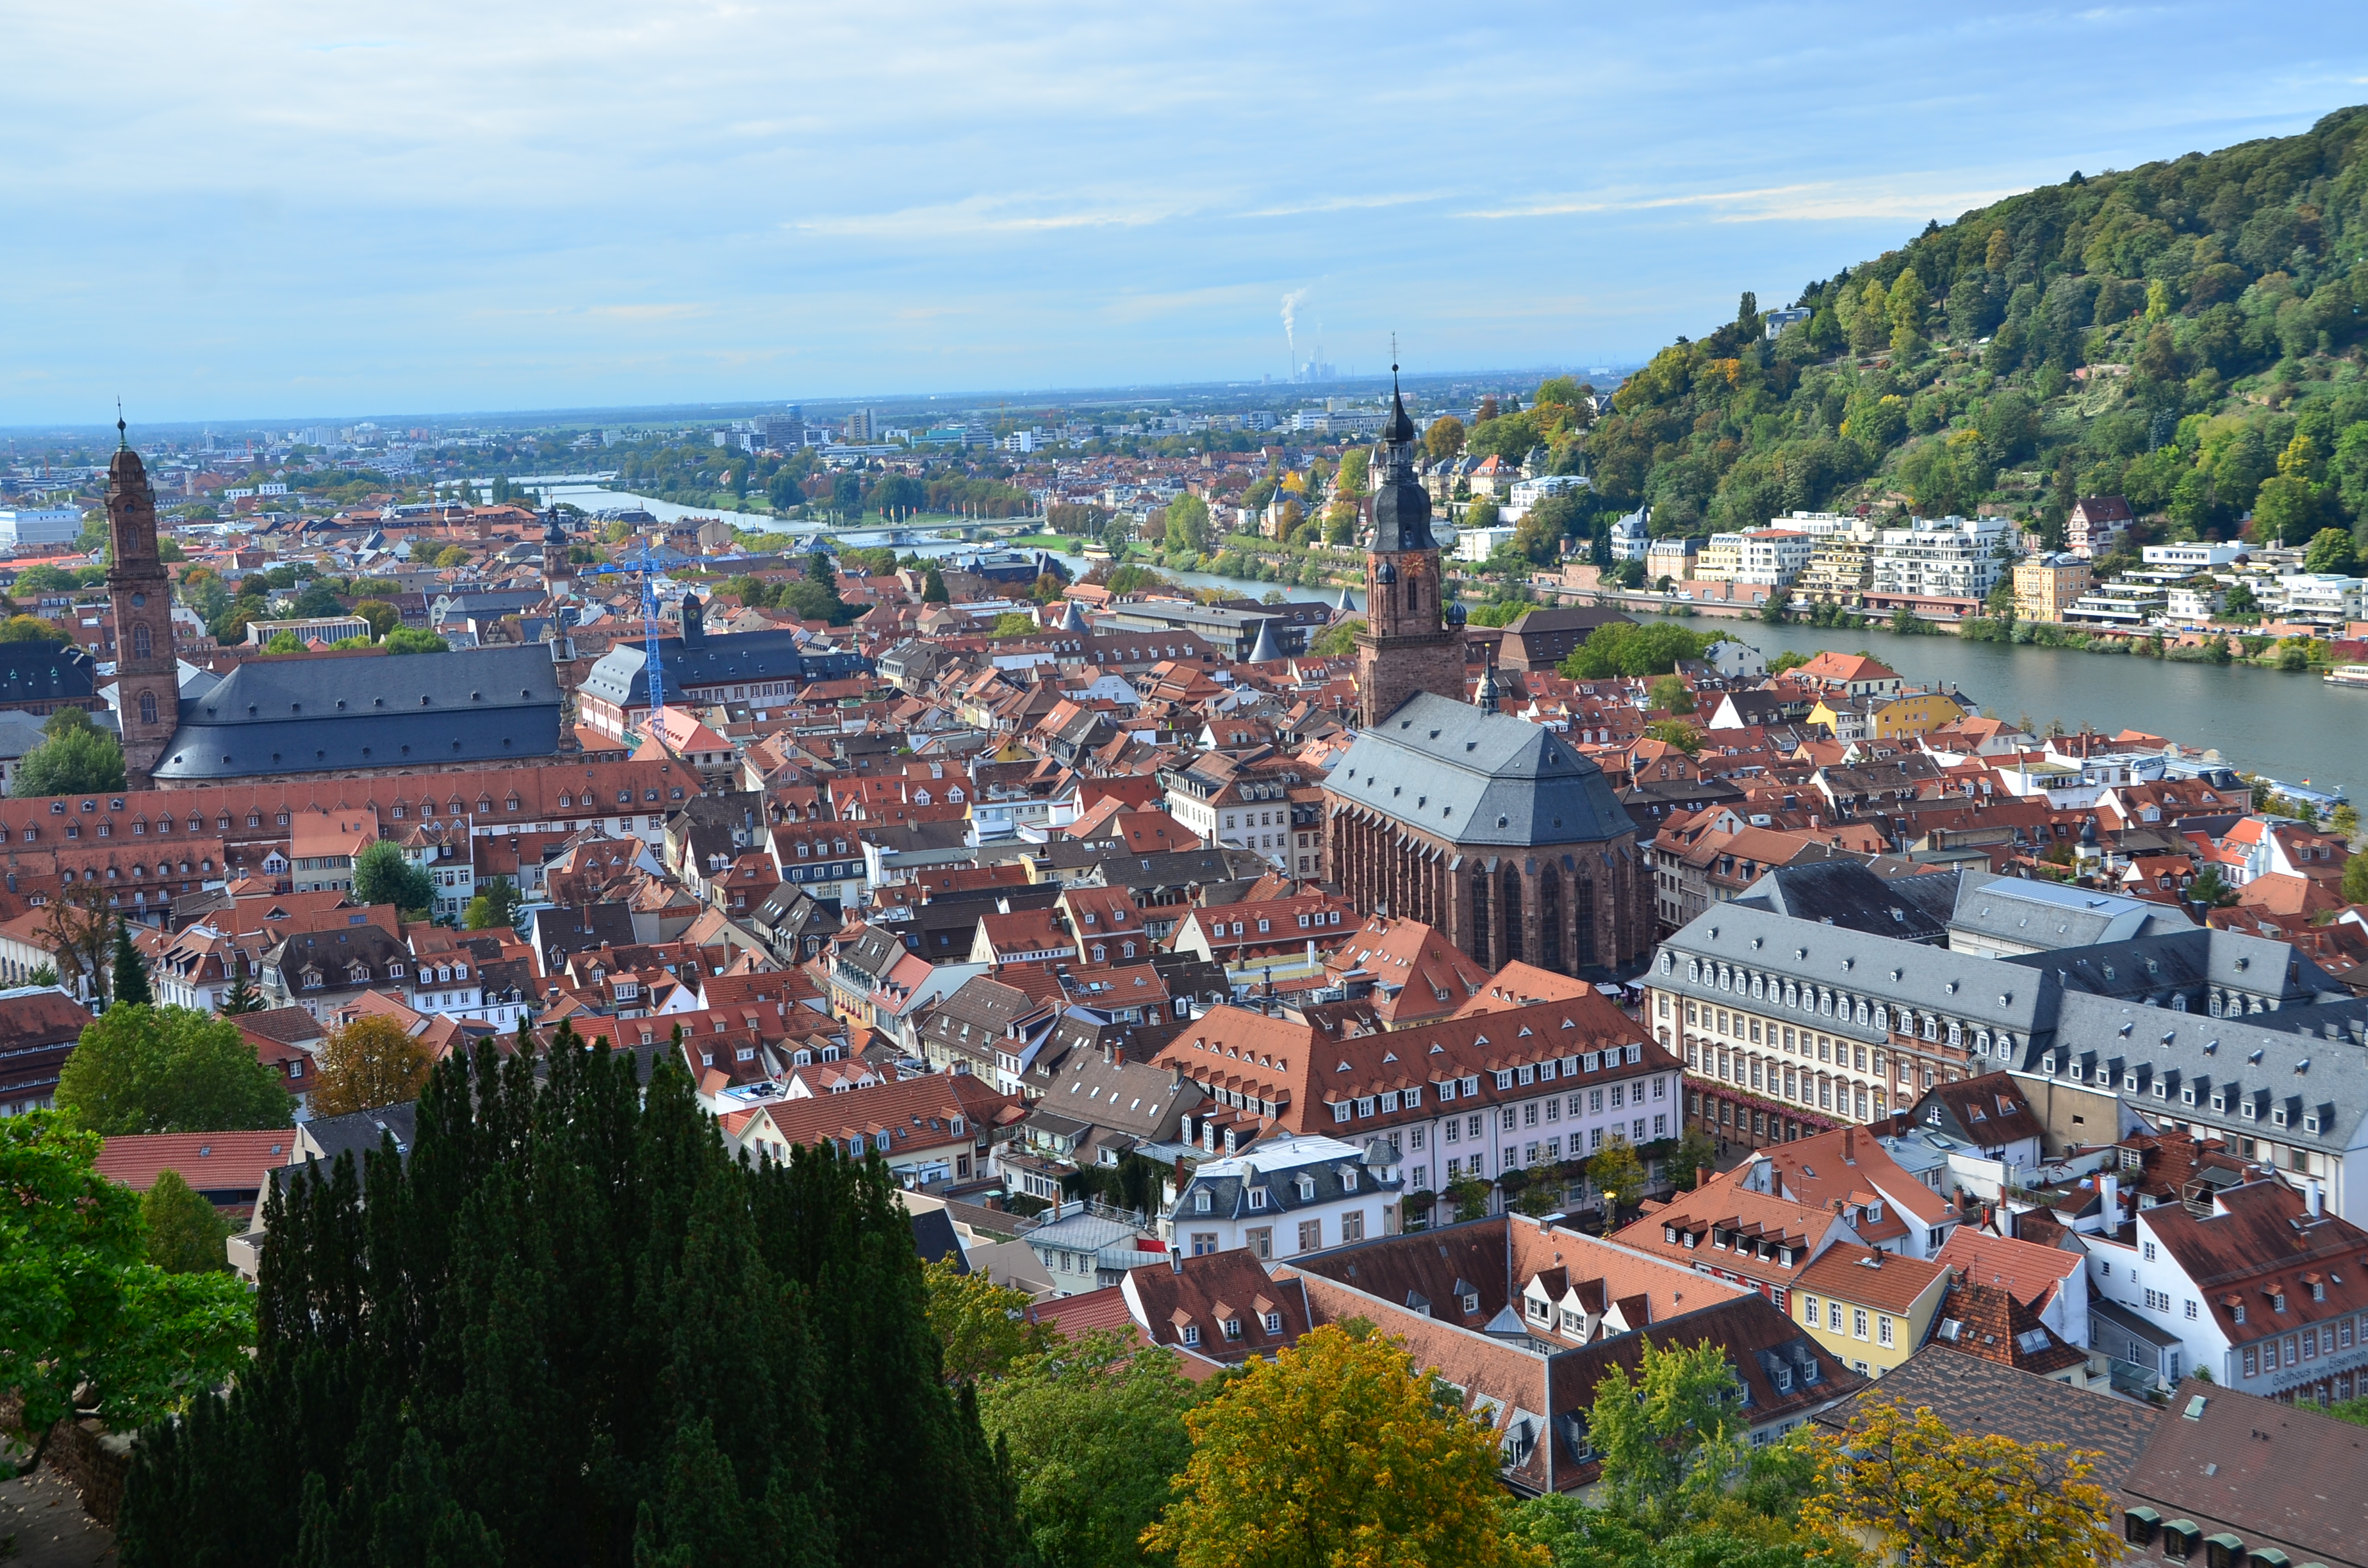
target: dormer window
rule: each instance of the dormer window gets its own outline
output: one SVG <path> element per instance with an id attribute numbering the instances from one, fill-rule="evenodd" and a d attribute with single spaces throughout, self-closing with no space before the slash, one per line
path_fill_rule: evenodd
<path id="1" fill-rule="evenodd" d="M 1267 1206 L 1268 1189 L 1261 1187 L 1249 1189 L 1247 1207 L 1253 1210 L 1263 1210 Z"/>
<path id="2" fill-rule="evenodd" d="M 1352 1166 L 1345 1168 L 1342 1173 L 1342 1186 L 1344 1192 L 1354 1192 L 1359 1190 L 1359 1174 L 1356 1168 Z"/>
<path id="3" fill-rule="evenodd" d="M 1466 1292 L 1459 1298 L 1461 1309 L 1466 1314 L 1476 1313 L 1479 1310 L 1479 1298 L 1476 1292 Z"/>
<path id="4" fill-rule="evenodd" d="M 1201 1342 L 1201 1331 L 1197 1324 L 1187 1324 L 1182 1329 L 1181 1339 L 1182 1344 L 1189 1347 L 1197 1347 Z"/>
<path id="5" fill-rule="evenodd" d="M 1201 1189 L 1195 1194 L 1195 1211 L 1201 1213 L 1211 1212 L 1212 1208 L 1212 1196 L 1207 1189 Z"/>
<path id="6" fill-rule="evenodd" d="M 1551 1317 L 1551 1308 L 1549 1303 L 1541 1298 L 1531 1297 L 1526 1299 L 1529 1317 L 1541 1324 L 1549 1322 Z"/>
<path id="7" fill-rule="evenodd" d="M 1224 1337 L 1229 1341 L 1239 1341 L 1243 1334 L 1241 1320 L 1237 1317 L 1230 1317 L 1224 1320 L 1222 1326 Z"/>

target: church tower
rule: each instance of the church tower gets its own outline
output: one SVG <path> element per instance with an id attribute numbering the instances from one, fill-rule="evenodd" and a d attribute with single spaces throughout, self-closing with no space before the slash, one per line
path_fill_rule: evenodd
<path id="1" fill-rule="evenodd" d="M 541 572 L 548 595 L 555 601 L 570 593 L 575 574 L 569 553 L 572 541 L 562 524 L 562 515 L 554 505 L 546 515 L 547 525 L 541 542 Z"/>
<path id="2" fill-rule="evenodd" d="M 120 449 L 112 459 L 107 498 L 112 560 L 106 577 L 115 628 L 118 712 L 129 785 L 135 790 L 149 787 L 151 775 L 178 725 L 178 676 L 172 634 L 170 585 L 159 554 L 154 497 L 137 452 L 129 448 L 125 424 L 119 418 Z"/>
<path id="3" fill-rule="evenodd" d="M 1463 699 L 1464 617 L 1461 604 L 1442 607 L 1440 551 L 1429 528 L 1429 499 L 1415 472 L 1416 430 L 1395 387 L 1393 414 L 1383 432 L 1384 453 L 1373 496 L 1374 541 L 1368 554 L 1366 630 L 1357 638 L 1362 726 L 1374 729 L 1416 692 L 1429 691 L 1460 703 Z"/>

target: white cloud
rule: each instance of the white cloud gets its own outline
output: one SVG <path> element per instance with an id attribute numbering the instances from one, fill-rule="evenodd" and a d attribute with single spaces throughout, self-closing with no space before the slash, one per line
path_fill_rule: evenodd
<path id="1" fill-rule="evenodd" d="M 1959 183 L 1956 176 L 1905 176 L 1852 182 L 1816 182 L 1748 189 L 1650 197 L 1550 198 L 1456 213 L 1457 218 L 1503 220 L 1687 208 L 1707 209 L 1710 222 L 1740 222 L 1776 221 L 1825 222 L 1895 219 L 1917 221 L 1936 217 L 1946 219 L 1999 199 L 2044 178 L 2038 176 L 2018 183 L 1973 187 Z M 1946 177 L 1946 186 L 1932 182 Z"/>

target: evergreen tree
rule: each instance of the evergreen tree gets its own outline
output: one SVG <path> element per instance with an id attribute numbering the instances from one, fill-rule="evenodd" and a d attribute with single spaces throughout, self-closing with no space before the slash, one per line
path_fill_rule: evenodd
<path id="1" fill-rule="evenodd" d="M 118 919 L 113 963 L 113 995 L 115 1003 L 153 1006 L 154 999 L 145 967 L 130 936 L 127 924 Z"/>
<path id="2" fill-rule="evenodd" d="M 627 1565 L 907 1562 L 992 1568 L 1023 1554 L 1010 1481 L 981 1434 L 973 1403 L 942 1381 L 917 1259 L 886 1167 L 820 1149 L 754 1169 L 730 1157 L 674 1052 L 663 1054 L 643 1092 L 629 1057 L 581 1040 L 563 1024 L 544 1054 L 524 1028 L 507 1056 L 488 1043 L 437 1065 L 419 1096 L 415 1144 L 304 1170 L 268 1195 L 254 1365 L 227 1397 L 200 1401 L 184 1422 L 142 1436 L 118 1528 L 124 1563 Z"/>
<path id="3" fill-rule="evenodd" d="M 261 1010 L 264 1003 L 252 983 L 244 952 L 234 952 L 232 984 L 225 993 L 218 1010 L 222 1015 L 228 1017 Z"/>

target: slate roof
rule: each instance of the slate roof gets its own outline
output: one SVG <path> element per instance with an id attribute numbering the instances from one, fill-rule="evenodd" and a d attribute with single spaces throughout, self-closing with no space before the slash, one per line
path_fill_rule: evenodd
<path id="1" fill-rule="evenodd" d="M 2192 1380 L 2182 1382 L 2121 1483 L 2123 1499 L 2155 1506 L 2167 1520 L 2192 1520 L 2201 1534 L 2237 1533 L 2248 1553 L 2279 1548 L 2294 1561 L 2355 1565 L 2368 1561 L 2368 1433 L 2329 1416 Z"/>
<path id="2" fill-rule="evenodd" d="M 1245 1219 L 1321 1207 L 1364 1192 L 1396 1193 L 1404 1182 L 1365 1164 L 1363 1150 L 1338 1140 L 1317 1136 L 1267 1141 L 1243 1155 L 1201 1163 L 1175 1200 L 1173 1215 L 1178 1226 L 1193 1219 Z M 1262 1206 L 1253 1207 L 1251 1192 L 1265 1192 Z M 1205 1192 L 1211 1200 L 1208 1209 L 1200 1208 L 1200 1196 Z M 1358 1186 L 1352 1191 L 1346 1184 L 1352 1170 Z M 1309 1196 L 1302 1196 L 1302 1182 L 1307 1183 Z"/>
<path id="3" fill-rule="evenodd" d="M 71 642 L 60 645 L 28 642 L 0 644 L 0 706 L 14 707 L 38 702 L 84 702 L 95 695 L 94 662 L 88 652 Z"/>
<path id="4" fill-rule="evenodd" d="M 2111 1490 L 2135 1460 L 2161 1415 L 2156 1408 L 1936 1346 L 1921 1349 L 1873 1385 L 1813 1417 L 1820 1426 L 1844 1431 L 1866 1405 L 1895 1404 L 1907 1411 L 1928 1406 L 1957 1436 L 1998 1434 L 2021 1443 L 2061 1442 L 2104 1456 L 2094 1479 Z"/>
<path id="5" fill-rule="evenodd" d="M 950 1261 L 956 1275 L 972 1273 L 952 1220 L 941 1208 L 913 1212 L 909 1216 L 916 1253 L 924 1262 Z"/>
<path id="6" fill-rule="evenodd" d="M 1462 846 L 1516 848 L 1610 840 L 1634 831 L 1632 821 L 1599 768 L 1550 730 L 1508 715 L 1495 714 L 1430 693 L 1417 693 L 1376 728 L 1362 731 L 1325 786 L 1326 794 Z"/>
<path id="7" fill-rule="evenodd" d="M 1949 928 L 1918 900 L 1907 896 L 1898 885 L 1878 876 L 1859 860 L 1845 858 L 1805 862 L 1771 869 L 1747 890 L 1740 900 L 1793 917 L 1919 943 L 1945 943 Z"/>
<path id="8" fill-rule="evenodd" d="M 837 651 L 809 653 L 801 647 L 797 631 L 750 631 L 702 641 L 686 652 L 681 637 L 660 639 L 658 646 L 667 692 L 725 682 L 767 681 L 805 682 L 871 673 L 872 663 L 861 655 Z M 638 642 L 618 643 L 592 665 L 582 685 L 582 691 L 628 709 L 649 701 L 645 648 Z"/>
<path id="9" fill-rule="evenodd" d="M 2173 907 L 2049 881 L 2001 877 L 1971 871 L 1961 873 L 1955 903 L 1947 922 L 1951 929 L 2050 949 L 2084 947 L 2195 928 L 2192 922 Z"/>
<path id="10" fill-rule="evenodd" d="M 265 660 L 243 664 L 201 696 L 182 698 L 179 725 L 155 769 L 156 779 L 192 783 L 296 771 L 421 767 L 551 756 L 559 748 L 561 698 L 548 648 L 538 645 L 399 656 Z"/>

